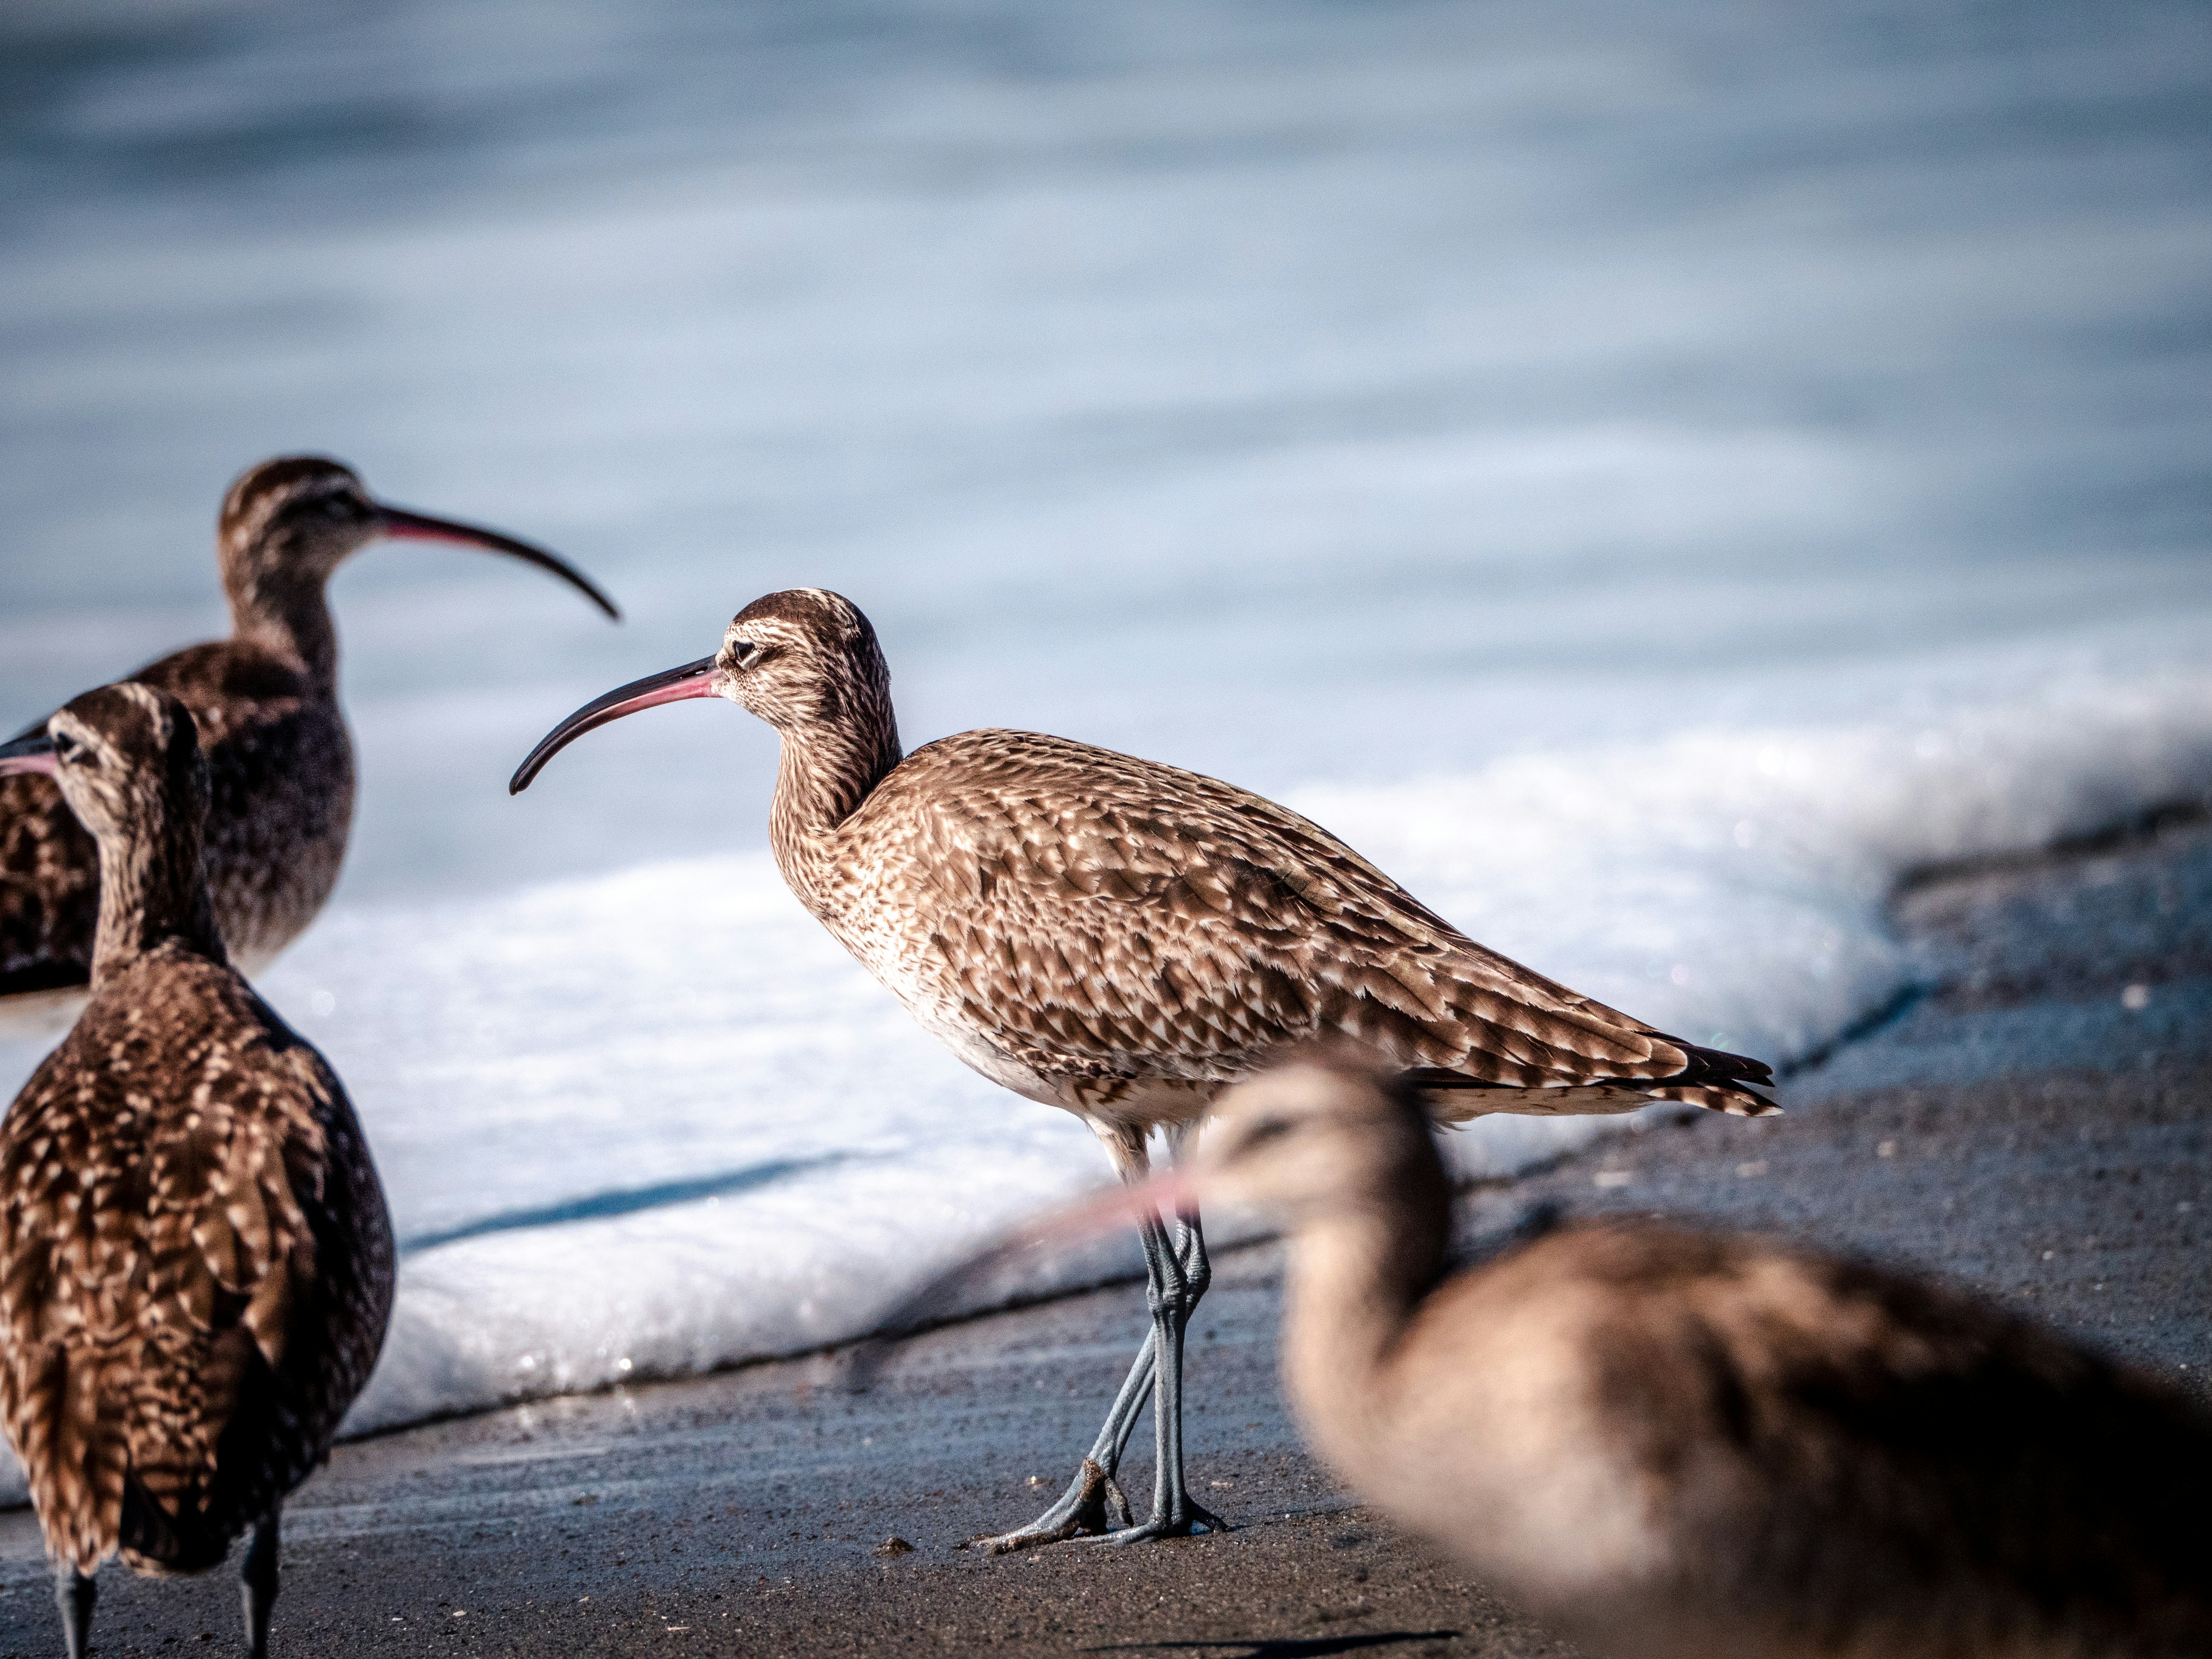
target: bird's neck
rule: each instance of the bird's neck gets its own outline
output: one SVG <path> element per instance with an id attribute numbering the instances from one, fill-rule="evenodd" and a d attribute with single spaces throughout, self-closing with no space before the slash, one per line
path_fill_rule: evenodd
<path id="1" fill-rule="evenodd" d="M 202 866 L 202 835 L 196 825 L 172 832 L 158 821 L 139 834 L 102 837 L 99 846 L 100 907 L 90 981 L 94 989 L 147 953 L 172 940 L 220 964 L 228 962 Z"/>
<path id="2" fill-rule="evenodd" d="M 320 574 L 281 568 L 265 570 L 240 570 L 226 575 L 226 593 L 232 616 L 234 637 L 252 641 L 299 661 L 319 689 L 335 696 L 337 665 L 337 635 L 327 601 L 325 578 Z"/>
<path id="3" fill-rule="evenodd" d="M 1391 1416 L 1387 1398 L 1395 1352 L 1424 1297 L 1435 1283 L 1443 1263 L 1449 1224 L 1448 1202 L 1440 1196 L 1432 1214 L 1407 1215 L 1399 1205 L 1349 1208 L 1300 1228 L 1290 1241 L 1282 1352 L 1285 1380 L 1303 1422 L 1328 1461 L 1355 1477 L 1374 1457 Z"/>
<path id="4" fill-rule="evenodd" d="M 782 729 L 781 757 L 770 822 L 770 844 L 786 878 L 811 908 L 816 908 L 836 834 L 903 757 L 895 720 L 886 697 L 879 708 L 856 710 L 836 720 L 794 725 Z"/>

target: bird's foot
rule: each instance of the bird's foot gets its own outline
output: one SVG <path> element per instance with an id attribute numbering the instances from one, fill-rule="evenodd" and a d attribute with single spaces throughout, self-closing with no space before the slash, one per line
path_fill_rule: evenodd
<path id="1" fill-rule="evenodd" d="M 1127 1526 L 1101 1536 L 1085 1538 L 1082 1542 L 1103 1546 L 1120 1546 L 1158 1540 L 1190 1537 L 1200 1531 L 1209 1534 L 1224 1533 L 1232 1529 L 1229 1523 L 1197 1504 L 1186 1500 L 1178 1512 L 1172 1511 L 1166 1516 L 1157 1516 L 1142 1523 Z"/>
<path id="2" fill-rule="evenodd" d="M 1079 1538 L 1107 1535 L 1116 1522 L 1127 1528 L 1133 1519 L 1129 1504 L 1115 1480 L 1094 1460 L 1086 1456 L 1066 1493 L 1049 1509 L 1025 1527 L 1004 1534 L 988 1534 L 971 1539 L 963 1546 L 995 1555 Z"/>

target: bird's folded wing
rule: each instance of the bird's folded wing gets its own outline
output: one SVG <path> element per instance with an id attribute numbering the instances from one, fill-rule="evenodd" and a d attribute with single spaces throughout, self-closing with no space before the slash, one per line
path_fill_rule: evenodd
<path id="1" fill-rule="evenodd" d="M 0 778 L 0 995 L 85 982 L 96 929 L 98 895 L 96 849 L 49 779 L 35 775 Z"/>
<path id="2" fill-rule="evenodd" d="M 999 751 L 935 787 L 917 851 L 930 876 L 923 919 L 943 994 L 991 1041 L 1048 1073 L 1231 1079 L 1286 1042 L 1340 1033 L 1469 1086 L 1550 1089 L 1678 1079 L 1697 1070 L 1687 1047 L 1471 941 L 1327 830 L 1273 803 L 1195 774 L 1025 733 L 975 733 L 999 741 Z"/>
<path id="3" fill-rule="evenodd" d="M 80 1028 L 43 1067 L 11 1112 L 0 1170 L 6 1200 L 0 1223 L 0 1312 L 8 1345 L 0 1365 L 0 1408 L 30 1474 L 51 1540 L 84 1566 L 116 1547 L 125 1477 L 172 1514 L 214 1476 L 216 1448 L 249 1369 L 281 1364 L 295 1297 L 313 1291 L 314 1246 L 301 1205 L 323 1177 L 317 1077 L 250 1045 L 243 1052 L 203 1048 L 190 1054 L 199 1079 L 190 1115 L 161 1113 L 140 1137 L 100 1132 L 96 1109 L 132 1103 L 94 1097 L 116 1074 L 85 1066 L 80 1036 L 106 1044 L 113 1035 Z"/>

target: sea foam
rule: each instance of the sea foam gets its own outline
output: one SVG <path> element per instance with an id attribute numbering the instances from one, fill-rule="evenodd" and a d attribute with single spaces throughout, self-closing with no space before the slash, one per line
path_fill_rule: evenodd
<path id="1" fill-rule="evenodd" d="M 819 581 L 851 593 L 884 631 L 909 732 L 1026 723 L 1220 771 L 1309 811 L 1486 944 L 1683 1036 L 1784 1060 L 1818 1051 L 1911 982 L 1883 903 L 1904 871 L 2101 827 L 2212 783 L 2212 631 L 2196 500 L 2208 405 L 2191 364 L 2209 246 L 2197 22 L 2172 7 L 1996 33 L 1848 4 L 1711 23 L 1683 9 L 1599 5 L 1223 10 L 1195 55 L 1185 9 L 979 7 L 973 28 L 921 6 L 753 28 L 745 8 L 678 3 L 649 31 L 593 0 L 495 3 L 360 21 L 258 8 L 242 26 L 50 54 L 54 85 L 17 112 L 3 478 L 12 526 L 0 673 L 10 728 L 130 665 L 224 625 L 204 549 L 221 482 L 257 454 L 329 445 L 405 501 L 506 525 L 581 560 L 624 602 L 623 630 L 527 573 L 433 549 L 376 550 L 337 581 L 362 786 L 344 888 L 262 988 L 344 1076 L 372 1135 L 408 1249 L 392 1342 L 353 1428 L 801 1350 L 863 1331 L 906 1287 L 1014 1218 L 1106 1175 L 1082 1125 L 963 1072 L 800 912 L 757 846 L 768 734 L 725 708 L 653 715 L 578 746 L 519 805 L 496 782 L 550 719 L 611 684 L 711 650 L 722 620 L 762 591 Z M 1492 1117 L 1451 1139 L 1468 1171 L 1526 1169 L 1610 1122 Z M 391 117 L 321 125 L 330 148 L 233 140 L 295 131 L 303 64 Z M 1114 1269 L 1091 1255 L 1037 1265 L 1031 1290 Z"/>
<path id="2" fill-rule="evenodd" d="M 264 980 L 267 996 L 332 1059 L 369 1129 L 404 1246 L 399 1299 L 384 1359 L 347 1425 L 355 1433 L 524 1399 L 795 1353 L 861 1335 L 924 1279 L 1023 1218 L 1106 1178 L 1106 1160 L 1075 1117 L 1020 1100 L 966 1070 L 916 1025 L 793 901 L 764 853 L 747 850 L 437 904 L 337 906 Z M 1667 1030 L 1785 1064 L 1815 1051 L 1910 985 L 1912 963 L 1885 922 L 1885 901 L 1901 873 L 1929 864 L 2041 845 L 2212 787 L 2212 671 L 2179 666 L 2133 679 L 2086 672 L 1997 702 L 1959 699 L 1904 719 L 1689 730 L 1653 741 L 1509 757 L 1468 775 L 1305 787 L 1291 803 L 1346 838 L 1478 939 Z M 1495 1115 L 1449 1137 L 1462 1173 L 1510 1176 L 1604 1133 L 1613 1121 Z M 1042 1260 L 997 1295 L 1036 1294 L 1135 1268 L 1133 1249 Z"/>
<path id="3" fill-rule="evenodd" d="M 441 912 L 386 909 L 337 915 L 270 980 L 288 1007 L 322 993 L 336 1005 L 319 1035 L 351 1078 L 390 1177 L 403 1235 L 413 1240 L 390 1354 L 354 1418 L 355 1427 L 806 1349 L 858 1335 L 923 1278 L 1030 1212 L 1106 1177 L 1106 1162 L 1079 1121 L 990 1086 L 926 1036 L 788 896 L 768 858 L 756 852 L 565 883 Z M 2000 706 L 1965 702 L 1906 723 L 1692 731 L 1653 744 L 1505 759 L 1473 775 L 1300 791 L 1291 803 L 1353 842 L 1477 937 L 1668 1030 L 1785 1062 L 1814 1052 L 1907 987 L 1912 966 L 1883 916 L 1898 876 L 1923 865 L 2040 845 L 2212 787 L 2212 679 L 2179 672 L 2128 684 L 2088 676 Z M 1510 1175 L 1603 1132 L 1607 1121 L 1498 1116 L 1449 1138 L 1464 1173 Z M 1091 1255 L 1056 1269 L 1078 1282 L 1102 1271 Z M 1026 1291 L 1048 1287 L 1056 1268 L 1042 1263 Z"/>

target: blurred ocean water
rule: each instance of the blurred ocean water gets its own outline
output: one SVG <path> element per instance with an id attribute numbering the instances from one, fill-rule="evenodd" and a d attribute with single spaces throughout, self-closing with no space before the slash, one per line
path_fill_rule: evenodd
<path id="1" fill-rule="evenodd" d="M 761 852 L 774 739 L 726 707 L 652 714 L 583 740 L 514 802 L 504 776 L 551 720 L 611 684 L 705 653 L 742 603 L 785 585 L 833 586 L 871 612 L 890 650 L 908 744 L 979 724 L 1045 728 L 1231 777 L 1317 816 L 1492 945 L 1685 1034 L 1783 1058 L 1817 1048 L 1905 982 L 1881 901 L 1912 864 L 2042 842 L 2212 787 L 2212 21 L 2199 6 L 1475 4 L 587 4 L 576 1 L 64 6 L 37 0 L 0 23 L 0 716 L 19 723 L 151 654 L 220 629 L 208 531 L 226 480 L 265 453 L 325 448 L 398 501 L 503 526 L 578 558 L 626 605 L 619 630 L 529 572 L 457 552 L 374 549 L 335 584 L 364 793 L 339 899 L 264 987 L 348 1078 L 375 1139 L 411 1254 L 398 1336 L 363 1421 L 798 1348 L 866 1327 L 896 1261 L 917 1270 L 1103 1168 L 1078 1124 L 993 1091 L 924 1038 L 784 895 Z M 1469 1165 L 1509 1169 L 1579 1129 L 1498 1120 L 1460 1140 Z"/>

